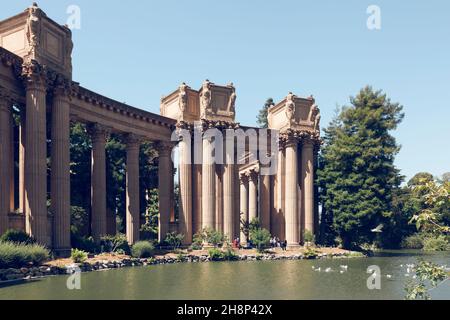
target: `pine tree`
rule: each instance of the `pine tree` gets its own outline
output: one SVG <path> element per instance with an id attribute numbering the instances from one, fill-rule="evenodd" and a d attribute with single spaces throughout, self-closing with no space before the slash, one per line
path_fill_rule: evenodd
<path id="1" fill-rule="evenodd" d="M 268 98 L 265 103 L 263 107 L 259 112 L 258 116 L 257 117 L 257 121 L 258 125 L 262 128 L 268 128 L 268 110 L 270 106 L 274 104 L 274 102 L 272 98 Z"/>
<path id="2" fill-rule="evenodd" d="M 370 87 L 366 87 L 360 91 L 356 97 L 351 98 L 351 106 L 344 107 L 338 118 L 334 120 L 325 132 L 325 144 L 322 150 L 321 163 L 318 173 L 318 180 L 324 192 L 321 199 L 322 205 L 328 215 L 333 218 L 333 228 L 342 240 L 343 246 L 347 248 L 351 248 L 366 242 L 373 242 L 375 235 L 371 230 L 381 224 L 387 223 L 392 213 L 392 198 L 394 190 L 400 185 L 402 178 L 394 164 L 394 158 L 400 149 L 390 132 L 396 128 L 403 118 L 402 107 L 397 103 L 393 103 L 380 91 L 375 91 Z"/>

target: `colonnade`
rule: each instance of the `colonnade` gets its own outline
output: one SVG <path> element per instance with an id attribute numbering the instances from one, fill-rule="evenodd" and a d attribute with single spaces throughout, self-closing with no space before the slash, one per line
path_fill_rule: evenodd
<path id="1" fill-rule="evenodd" d="M 11 227 L 10 216 L 16 210 L 14 201 L 16 189 L 19 194 L 19 208 L 24 218 L 24 230 L 39 242 L 53 248 L 58 253 L 66 254 L 71 248 L 70 229 L 70 135 L 71 81 L 59 78 L 53 81 L 37 67 L 24 65 L 23 80 L 26 98 L 25 104 L 21 106 L 21 116 L 19 144 L 19 187 L 15 188 L 14 181 L 13 106 L 18 104 L 8 94 L 6 89 L 0 87 L 0 235 Z M 86 127 L 92 141 L 91 164 L 91 234 L 97 242 L 100 237 L 107 234 L 106 171 L 106 145 L 108 137 L 114 129 L 97 123 L 87 123 Z M 139 177 L 139 157 L 140 143 L 145 138 L 129 133 L 123 133 L 126 146 L 126 235 L 130 245 L 139 240 L 140 224 Z M 169 178 L 173 172 L 171 159 L 172 143 L 168 141 L 158 141 L 157 146 L 159 153 L 159 175 L 160 211 L 159 227 L 163 236 L 169 231 L 169 222 L 173 196 L 173 190 Z M 50 207 L 47 209 L 47 139 L 47 126 L 50 126 Z M 49 124 L 47 120 L 47 113 L 51 115 Z"/>

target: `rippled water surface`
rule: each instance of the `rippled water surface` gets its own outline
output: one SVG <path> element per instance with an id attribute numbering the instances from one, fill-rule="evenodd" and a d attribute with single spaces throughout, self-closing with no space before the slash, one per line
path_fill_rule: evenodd
<path id="1" fill-rule="evenodd" d="M 405 282 L 410 278 L 406 276 L 406 264 L 416 263 L 419 257 L 450 266 L 450 253 L 424 255 L 413 251 L 393 251 L 380 253 L 370 258 L 334 259 L 289 261 L 228 262 L 214 263 L 191 263 L 128 268 L 116 270 L 86 273 L 81 275 L 81 290 L 68 290 L 66 286 L 67 276 L 57 276 L 19 285 L 0 287 L 0 299 L 403 299 Z M 380 266 L 382 275 L 381 290 L 368 290 L 366 283 L 368 277 L 367 268 L 372 265 Z M 437 299 L 450 299 L 450 280 L 432 291 L 432 298 Z M 348 265 L 348 271 L 341 273 L 340 265 Z M 321 268 L 321 272 L 313 271 L 312 267 Z M 331 272 L 324 272 L 326 268 L 331 268 Z M 391 275 L 391 279 L 386 278 L 387 273 Z"/>

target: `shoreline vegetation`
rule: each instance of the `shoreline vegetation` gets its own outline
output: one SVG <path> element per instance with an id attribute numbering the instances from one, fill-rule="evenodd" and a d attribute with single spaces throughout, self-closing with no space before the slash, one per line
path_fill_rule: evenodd
<path id="1" fill-rule="evenodd" d="M 336 248 L 301 247 L 297 248 L 292 248 L 284 251 L 279 248 L 271 248 L 259 253 L 256 249 L 224 249 L 212 248 L 208 250 L 194 250 L 156 251 L 151 257 L 145 258 L 135 258 L 128 255 L 113 253 L 104 253 L 96 255 L 90 255 L 76 264 L 73 258 L 66 258 L 51 260 L 40 265 L 32 265 L 25 267 L 0 269 L 0 285 L 10 283 L 26 281 L 49 276 L 62 275 L 67 275 L 77 272 L 87 272 L 105 270 L 110 270 L 127 267 L 141 266 L 162 265 L 181 263 L 195 263 L 241 261 L 267 261 L 290 260 L 322 259 L 325 258 L 346 258 L 365 257 L 363 253 Z"/>

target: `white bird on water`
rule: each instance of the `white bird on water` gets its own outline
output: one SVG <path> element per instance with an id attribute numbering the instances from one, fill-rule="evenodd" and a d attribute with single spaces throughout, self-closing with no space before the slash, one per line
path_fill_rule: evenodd
<path id="1" fill-rule="evenodd" d="M 344 270 L 348 270 L 348 265 L 340 265 L 340 268 Z"/>
<path id="2" fill-rule="evenodd" d="M 389 279 L 393 278 L 392 277 L 392 275 L 388 274 L 385 276 Z"/>
<path id="3" fill-rule="evenodd" d="M 321 267 L 316 268 L 318 269 L 314 269 L 315 272 L 321 272 Z"/>
<path id="4" fill-rule="evenodd" d="M 327 273 L 332 271 L 333 270 L 329 267 L 325 269 L 325 273 L 326 271 Z"/>

